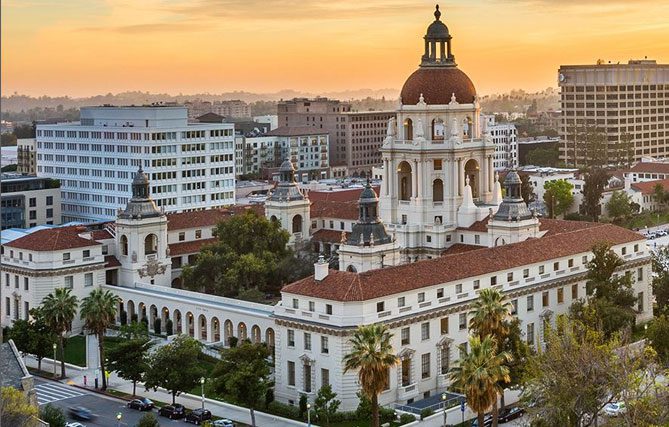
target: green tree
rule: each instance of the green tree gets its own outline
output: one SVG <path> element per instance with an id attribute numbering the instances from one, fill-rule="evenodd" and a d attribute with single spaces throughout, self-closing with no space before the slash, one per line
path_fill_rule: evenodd
<path id="1" fill-rule="evenodd" d="M 120 341 L 115 347 L 110 348 L 107 354 L 109 362 L 109 369 L 117 372 L 118 376 L 133 383 L 133 397 L 136 393 L 136 383 L 142 380 L 149 367 L 149 361 L 148 352 L 154 344 L 147 338 L 138 337 Z"/>
<path id="2" fill-rule="evenodd" d="M 265 344 L 242 341 L 237 347 L 221 350 L 221 358 L 212 374 L 215 390 L 231 402 L 248 407 L 250 411 L 252 426 L 256 427 L 255 410 L 262 402 L 271 386 L 270 375 L 270 369 L 267 359 L 271 353 Z"/>
<path id="3" fill-rule="evenodd" d="M 558 148 L 556 145 L 555 147 L 545 148 L 536 148 L 532 150 L 527 153 L 525 163 L 529 165 L 549 167 L 554 167 L 558 166 L 559 158 L 559 153 Z"/>
<path id="4" fill-rule="evenodd" d="M 201 344 L 196 340 L 188 336 L 182 335 L 176 338 L 170 343 L 154 351 L 149 359 L 149 368 L 144 376 L 145 388 L 156 390 L 159 386 L 169 391 L 172 396 L 172 404 L 174 404 L 176 396 L 197 386 L 206 372 L 196 361 L 201 351 Z"/>
<path id="5" fill-rule="evenodd" d="M 154 331 L 156 335 L 160 335 L 162 331 L 161 328 L 161 319 L 162 318 L 158 317 L 154 320 Z"/>
<path id="6" fill-rule="evenodd" d="M 336 399 L 337 395 L 332 389 L 331 384 L 324 384 L 319 390 L 314 402 L 314 410 L 320 422 L 324 422 L 325 426 L 329 427 L 331 418 L 337 411 L 342 401 Z"/>
<path id="7" fill-rule="evenodd" d="M 0 390 L 0 425 L 5 426 L 11 426 L 32 427 L 37 426 L 37 419 L 38 411 L 37 407 L 32 405 L 24 394 L 19 390 L 13 387 L 2 387 Z"/>
<path id="8" fill-rule="evenodd" d="M 657 204 L 657 210 L 662 210 L 667 200 L 667 194 L 662 184 L 659 183 L 654 186 L 653 191 L 653 198 Z"/>
<path id="9" fill-rule="evenodd" d="M 656 350 L 658 358 L 664 366 L 669 366 L 669 316 L 666 314 L 662 314 L 652 320 L 649 324 L 645 334 L 651 345 Z"/>
<path id="10" fill-rule="evenodd" d="M 384 324 L 372 324 L 358 327 L 351 339 L 351 352 L 344 356 L 344 372 L 358 370 L 359 382 L 363 393 L 370 399 L 372 407 L 372 427 L 379 427 L 379 415 L 378 394 L 387 388 L 390 368 L 397 365 L 399 361 L 393 350 L 391 341 L 392 335 Z"/>
<path id="11" fill-rule="evenodd" d="M 469 326 L 470 330 L 482 339 L 486 336 L 490 336 L 499 344 L 508 333 L 508 326 L 507 321 L 510 315 L 510 309 L 511 305 L 505 298 L 499 290 L 491 288 L 484 288 L 480 292 L 478 297 L 472 305 L 472 309 L 470 313 L 470 322 Z"/>
<path id="12" fill-rule="evenodd" d="M 621 134 L 620 140 L 618 144 L 617 157 L 617 164 L 624 167 L 629 168 L 631 167 L 634 161 L 635 152 L 635 148 L 633 139 L 633 135 L 628 133 Z"/>
<path id="13" fill-rule="evenodd" d="M 661 314 L 664 313 L 669 315 L 669 247 L 665 246 L 661 246 L 660 248 L 653 251 L 653 271 L 652 286 L 657 306 L 657 312 Z"/>
<path id="14" fill-rule="evenodd" d="M 514 387 L 520 385 L 525 371 L 525 365 L 527 360 L 532 354 L 532 349 L 524 337 L 520 327 L 521 321 L 516 317 L 511 316 L 506 322 L 508 332 L 504 337 L 498 349 L 507 353 L 512 357 L 505 363 L 509 370 L 509 376 L 510 380 L 506 383 L 506 387 Z M 505 407 L 504 398 L 504 392 L 501 395 L 501 407 L 503 411 Z"/>
<path id="15" fill-rule="evenodd" d="M 156 417 L 153 413 L 149 412 L 149 413 L 144 414 L 137 424 L 136 423 L 136 427 L 160 427 L 160 423 Z"/>
<path id="16" fill-rule="evenodd" d="M 61 377 L 65 378 L 64 345 L 64 336 L 71 328 L 71 324 L 76 314 L 78 304 L 77 297 L 71 294 L 71 290 L 63 288 L 56 288 L 53 293 L 48 294 L 42 301 L 42 309 L 45 321 L 58 336 L 60 353 L 61 367 Z"/>
<path id="17" fill-rule="evenodd" d="M 582 132 L 582 136 L 584 144 L 585 153 L 585 165 L 592 167 L 601 167 L 607 165 L 609 162 L 607 142 L 607 137 L 599 128 L 585 128 Z"/>
<path id="18" fill-rule="evenodd" d="M 586 216 L 590 217 L 591 220 L 597 222 L 601 211 L 601 206 L 600 202 L 602 197 L 603 192 L 608 182 L 609 174 L 604 169 L 598 168 L 593 168 L 586 174 L 583 190 L 583 209 Z"/>
<path id="19" fill-rule="evenodd" d="M 484 414 L 496 404 L 497 398 L 503 390 L 500 384 L 510 381 L 509 368 L 505 365 L 510 361 L 511 355 L 505 352 L 498 352 L 497 345 L 492 337 L 488 335 L 482 341 L 477 334 L 469 337 L 469 350 L 456 364 L 449 373 L 454 388 L 464 395 L 470 408 L 477 413 L 478 425 L 483 426 Z"/>
<path id="20" fill-rule="evenodd" d="M 573 185 L 566 180 L 560 179 L 561 180 L 549 181 L 544 184 L 545 193 L 544 194 L 544 201 L 550 217 L 554 218 L 562 215 L 568 211 L 573 203 Z"/>
<path id="21" fill-rule="evenodd" d="M 286 279 L 285 275 L 279 267 L 286 259 L 295 260 L 294 254 L 286 246 L 290 235 L 275 221 L 270 221 L 251 210 L 242 215 L 237 215 L 219 223 L 214 232 L 218 239 L 214 244 L 205 247 L 198 256 L 196 264 L 185 266 L 182 273 L 184 286 L 189 289 L 225 296 L 236 296 L 240 290 L 256 288 L 264 292 L 277 293 Z"/>
<path id="22" fill-rule="evenodd" d="M 529 204 L 534 201 L 536 196 L 534 192 L 534 188 L 530 180 L 529 174 L 523 173 L 519 173 L 521 180 L 521 195 L 525 203 Z"/>
<path id="23" fill-rule="evenodd" d="M 11 165 L 7 165 L 0 168 L 0 172 L 4 172 L 2 173 L 9 172 L 16 172 L 18 168 L 18 165 L 16 164 L 9 164 Z"/>
<path id="24" fill-rule="evenodd" d="M 67 423 L 67 419 L 62 410 L 58 407 L 52 405 L 52 404 L 48 404 L 40 409 L 39 418 L 47 423 L 48 423 L 49 427 L 65 427 Z"/>
<path id="25" fill-rule="evenodd" d="M 171 336 L 173 333 L 173 322 L 172 320 L 168 318 L 166 321 L 165 330 L 167 336 Z"/>
<path id="26" fill-rule="evenodd" d="M 107 386 L 105 373 L 104 340 L 107 328 L 115 323 L 116 309 L 121 299 L 110 291 L 99 288 L 91 291 L 89 295 L 82 299 L 80 314 L 82 320 L 84 320 L 84 329 L 95 335 L 98 340 L 100 366 L 102 373 L 102 391 L 106 390 Z"/>
<path id="27" fill-rule="evenodd" d="M 615 223 L 618 223 L 632 214 L 631 202 L 629 196 L 623 191 L 614 191 L 611 196 L 610 200 L 606 204 L 606 208 L 610 217 L 612 218 Z"/>
<path id="28" fill-rule="evenodd" d="M 46 322 L 43 314 L 41 308 L 35 308 L 30 310 L 31 319 L 27 320 L 19 319 L 15 321 L 9 332 L 9 336 L 15 343 L 18 349 L 23 352 L 34 355 L 38 362 L 38 370 L 41 370 L 41 363 L 43 358 L 51 354 L 53 344 L 57 339 Z"/>

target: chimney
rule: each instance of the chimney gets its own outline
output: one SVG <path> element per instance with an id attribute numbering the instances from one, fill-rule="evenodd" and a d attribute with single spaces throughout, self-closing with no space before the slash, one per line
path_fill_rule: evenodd
<path id="1" fill-rule="evenodd" d="M 327 277 L 329 272 L 329 265 L 325 260 L 322 254 L 319 257 L 318 261 L 314 264 L 314 268 L 315 272 L 314 277 L 316 281 L 321 281 Z"/>

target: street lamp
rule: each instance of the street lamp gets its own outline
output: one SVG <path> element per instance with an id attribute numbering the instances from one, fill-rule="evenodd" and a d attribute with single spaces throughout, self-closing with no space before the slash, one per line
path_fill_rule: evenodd
<path id="1" fill-rule="evenodd" d="M 311 403 L 307 403 L 307 407 L 308 423 L 308 427 L 311 427 L 310 416 Z"/>
<path id="2" fill-rule="evenodd" d="M 446 392 L 441 395 L 441 397 L 443 408 L 443 427 L 446 427 L 447 423 L 446 401 L 447 397 Z"/>
<path id="3" fill-rule="evenodd" d="M 57 344 L 55 343 L 52 344 L 54 354 L 53 361 L 53 376 L 55 379 L 56 375 L 56 354 Z"/>
<path id="4" fill-rule="evenodd" d="M 203 376 L 200 380 L 201 385 L 202 403 L 202 409 L 204 410 L 205 403 L 204 386 L 205 382 L 205 378 Z"/>

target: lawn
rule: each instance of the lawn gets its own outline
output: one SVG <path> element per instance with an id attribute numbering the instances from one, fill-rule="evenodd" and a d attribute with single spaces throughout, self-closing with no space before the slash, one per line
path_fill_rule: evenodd
<path id="1" fill-rule="evenodd" d="M 623 223 L 622 225 L 627 228 L 634 229 L 642 229 L 647 226 L 652 227 L 662 224 L 669 223 L 669 212 L 659 213 L 645 212 L 640 214 L 634 215 Z"/>
<path id="2" fill-rule="evenodd" d="M 71 337 L 66 340 L 65 349 L 65 361 L 68 363 L 83 367 L 86 367 L 86 338 L 82 335 L 77 335 Z M 113 337 L 105 337 L 105 349 L 113 348 L 119 340 L 119 338 Z"/>

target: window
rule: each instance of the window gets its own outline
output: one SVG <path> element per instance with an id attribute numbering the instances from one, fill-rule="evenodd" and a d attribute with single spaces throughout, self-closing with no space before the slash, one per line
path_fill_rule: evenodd
<path id="1" fill-rule="evenodd" d="M 507 272 L 507 282 L 512 282 L 513 280 L 513 272 L 509 272 L 508 274 Z"/>
<path id="2" fill-rule="evenodd" d="M 490 279 L 490 284 L 491 286 L 495 286 L 497 283 L 497 278 L 496 276 L 492 276 Z"/>
<path id="3" fill-rule="evenodd" d="M 542 264 L 542 266 L 539 266 L 539 274 L 541 275 L 545 273 L 545 268 Z"/>
<path id="4" fill-rule="evenodd" d="M 438 290 L 437 288 L 437 298 L 443 298 L 444 294 L 444 290 L 443 288 L 439 288 Z"/>
<path id="5" fill-rule="evenodd" d="M 409 345 L 410 343 L 410 327 L 406 327 L 401 329 L 401 345 Z"/>
<path id="6" fill-rule="evenodd" d="M 571 287 L 571 296 L 572 300 L 574 300 L 578 299 L 578 284 L 573 284 Z"/>
<path id="7" fill-rule="evenodd" d="M 634 252 L 638 252 L 639 250 L 639 246 L 640 245 L 636 244 L 634 246 Z"/>
<path id="8" fill-rule="evenodd" d="M 321 353 L 328 354 L 329 352 L 329 344 L 328 337 L 326 336 L 321 336 Z"/>
<path id="9" fill-rule="evenodd" d="M 8 316 L 10 315 L 11 309 L 11 299 L 8 297 L 6 297 L 6 306 L 5 315 Z"/>
<path id="10" fill-rule="evenodd" d="M 458 294 L 462 293 L 463 287 L 463 285 L 461 284 L 456 284 L 456 293 Z"/>
<path id="11" fill-rule="evenodd" d="M 196 230 L 195 231 L 195 238 L 197 239 L 201 239 L 202 237 L 202 230 L 200 229 Z"/>
<path id="12" fill-rule="evenodd" d="M 569 259 L 568 262 L 568 266 L 569 268 L 573 267 L 574 263 L 574 260 L 573 259 Z"/>
<path id="13" fill-rule="evenodd" d="M 299 303 L 298 299 L 294 298 L 292 300 L 292 306 L 294 309 L 298 309 L 299 307 Z"/>
<path id="14" fill-rule="evenodd" d="M 523 272 L 523 278 L 528 278 L 529 276 L 529 269 L 524 269 Z"/>
<path id="15" fill-rule="evenodd" d="M 530 312 L 534 310 L 534 295 L 531 295 L 527 296 L 527 311 Z"/>
<path id="16" fill-rule="evenodd" d="M 421 355 L 421 375 L 422 379 L 425 379 L 430 377 L 430 353 L 426 353 Z"/>
<path id="17" fill-rule="evenodd" d="M 29 207 L 36 207 L 36 197 L 35 199 L 34 197 L 29 199 Z"/>
<path id="18" fill-rule="evenodd" d="M 29 279 L 28 277 L 24 277 L 24 290 L 27 291 L 29 290 Z"/>
<path id="19" fill-rule="evenodd" d="M 511 301 L 511 315 L 516 315 L 518 310 L 518 301 L 519 300 L 515 299 Z"/>
<path id="20" fill-rule="evenodd" d="M 558 288 L 557 291 L 557 298 L 558 304 L 560 304 L 564 302 L 564 288 Z"/>
<path id="21" fill-rule="evenodd" d="M 321 368 L 321 386 L 325 386 L 330 384 L 329 379 L 329 370 L 327 369 Z"/>
<path id="22" fill-rule="evenodd" d="M 533 346 L 534 344 L 534 323 L 528 323 L 527 326 L 527 334 L 526 332 L 527 338 L 527 344 Z"/>
<path id="23" fill-rule="evenodd" d="M 442 170 L 442 159 L 434 159 L 433 162 L 434 170 Z"/>
<path id="24" fill-rule="evenodd" d="M 419 294 L 418 292 L 418 303 L 421 303 L 425 301 L 425 294 L 424 292 L 420 292 Z"/>
<path id="25" fill-rule="evenodd" d="M 185 241 L 185 232 L 179 232 L 178 236 L 178 240 L 181 241 Z"/>
<path id="26" fill-rule="evenodd" d="M 473 288 L 474 290 L 478 290 L 480 287 L 480 280 L 474 280 L 473 284 Z"/>
<path id="27" fill-rule="evenodd" d="M 424 341 L 429 339 L 430 337 L 430 324 L 429 322 L 425 322 L 421 324 L 421 339 Z"/>
<path id="28" fill-rule="evenodd" d="M 443 335 L 448 334 L 449 330 L 449 318 L 447 317 L 442 317 L 440 320 L 440 329 L 441 335 Z"/>
<path id="29" fill-rule="evenodd" d="M 304 349 L 307 350 L 311 350 L 311 334 L 305 332 L 304 335 Z"/>
<path id="30" fill-rule="evenodd" d="M 86 273 L 84 276 L 84 286 L 86 287 L 93 286 L 93 273 Z"/>
<path id="31" fill-rule="evenodd" d="M 293 386 L 295 386 L 295 363 L 291 361 L 287 361 L 288 367 L 288 385 Z"/>
<path id="32" fill-rule="evenodd" d="M 626 255 L 627 251 L 627 246 L 626 248 L 625 246 L 621 248 L 621 255 L 624 255 L 622 256 Z"/>
<path id="33" fill-rule="evenodd" d="M 542 294 L 542 307 L 548 307 L 549 303 L 549 291 L 544 291 Z"/>
<path id="34" fill-rule="evenodd" d="M 588 260 L 587 259 L 587 255 L 583 255 L 585 256 L 582 256 L 582 263 L 583 265 L 587 264 Z"/>
<path id="35" fill-rule="evenodd" d="M 18 289 L 19 289 L 19 276 L 17 276 L 19 275 L 15 276 L 15 288 Z"/>
<path id="36" fill-rule="evenodd" d="M 398 307 L 404 307 L 405 305 L 405 297 L 399 297 L 397 301 L 398 301 L 397 303 Z"/>
<path id="37" fill-rule="evenodd" d="M 294 330 L 289 330 L 287 331 L 288 335 L 288 346 L 290 347 L 294 347 L 295 345 L 295 334 Z"/>
<path id="38" fill-rule="evenodd" d="M 332 305 L 330 304 L 326 304 L 326 314 L 331 315 L 332 313 Z"/>
<path id="39" fill-rule="evenodd" d="M 63 261 L 71 260 L 70 259 L 70 253 L 63 253 L 62 257 Z"/>
<path id="40" fill-rule="evenodd" d="M 310 312 L 314 312 L 315 310 L 315 302 L 313 301 L 309 301 L 309 310 Z"/>
<path id="41" fill-rule="evenodd" d="M 83 258 L 89 258 L 90 256 L 90 250 L 84 250 L 83 253 Z"/>
<path id="42" fill-rule="evenodd" d="M 460 313 L 459 316 L 459 330 L 463 330 L 467 329 L 467 314 L 465 313 Z"/>
<path id="43" fill-rule="evenodd" d="M 49 218 L 53 218 L 53 209 L 51 208 L 47 208 L 46 211 L 46 217 Z"/>
<path id="44" fill-rule="evenodd" d="M 31 220 L 35 220 L 37 215 L 36 212 L 37 211 L 31 210 L 29 213 L 29 219 Z"/>
<path id="45" fill-rule="evenodd" d="M 385 305 L 383 301 L 381 302 L 377 302 L 376 307 L 377 314 L 379 312 L 383 312 L 384 310 L 384 305 Z"/>
<path id="46" fill-rule="evenodd" d="M 439 372 L 443 375 L 448 374 L 450 362 L 450 345 L 446 345 L 441 347 L 440 352 L 441 372 Z"/>
<path id="47" fill-rule="evenodd" d="M 52 206 L 53 204 L 53 196 L 47 196 L 46 199 L 46 205 L 48 206 Z"/>
<path id="48" fill-rule="evenodd" d="M 73 289 L 73 276 L 65 276 L 64 279 L 64 288 L 67 289 Z"/>
<path id="49" fill-rule="evenodd" d="M 637 281 L 642 281 L 643 279 L 643 268 L 641 267 L 637 269 Z"/>

